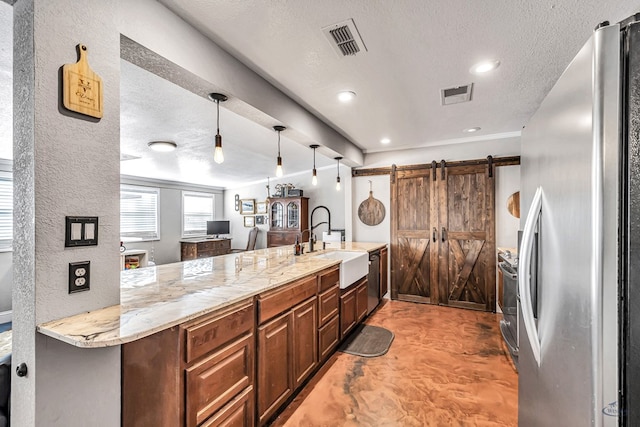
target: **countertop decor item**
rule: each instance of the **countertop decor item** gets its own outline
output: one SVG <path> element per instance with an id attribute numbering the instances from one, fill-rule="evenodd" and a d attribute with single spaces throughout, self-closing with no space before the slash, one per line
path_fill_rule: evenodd
<path id="1" fill-rule="evenodd" d="M 365 225 L 374 226 L 380 224 L 384 220 L 386 213 L 383 203 L 373 197 L 372 188 L 372 181 L 369 179 L 370 188 L 369 197 L 360 203 L 358 210 L 358 217 Z"/>
<path id="2" fill-rule="evenodd" d="M 88 62 L 88 48 L 84 45 L 80 43 L 77 47 L 79 57 L 78 62 L 74 64 L 65 64 L 63 67 L 62 80 L 63 104 L 66 109 L 72 111 L 85 115 L 97 118 L 103 118 L 103 87 L 101 77 L 92 70 Z"/>

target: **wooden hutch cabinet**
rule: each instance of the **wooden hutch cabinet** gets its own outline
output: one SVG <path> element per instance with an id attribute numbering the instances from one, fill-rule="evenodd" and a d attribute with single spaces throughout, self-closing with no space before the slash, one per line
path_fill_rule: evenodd
<path id="1" fill-rule="evenodd" d="M 267 233 L 267 246 L 270 247 L 294 244 L 297 236 L 302 242 L 302 231 L 309 229 L 308 216 L 308 197 L 283 197 L 270 199 L 269 207 L 270 227 Z"/>

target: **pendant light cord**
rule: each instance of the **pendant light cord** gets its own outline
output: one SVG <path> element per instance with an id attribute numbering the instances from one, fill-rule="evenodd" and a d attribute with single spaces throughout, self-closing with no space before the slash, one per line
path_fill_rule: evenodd
<path id="1" fill-rule="evenodd" d="M 280 131 L 278 131 L 278 157 L 281 157 L 280 152 Z"/>
<path id="2" fill-rule="evenodd" d="M 221 133 L 219 131 L 219 100 L 216 100 L 217 108 L 217 134 Z"/>

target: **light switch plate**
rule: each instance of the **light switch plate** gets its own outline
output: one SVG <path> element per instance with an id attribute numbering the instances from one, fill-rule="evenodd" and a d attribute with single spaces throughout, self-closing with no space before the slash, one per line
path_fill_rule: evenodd
<path id="1" fill-rule="evenodd" d="M 98 217 L 78 217 L 66 216 L 65 247 L 92 246 L 98 244 Z"/>
<path id="2" fill-rule="evenodd" d="M 83 261 L 81 262 L 69 263 L 69 279 L 68 288 L 69 294 L 74 293 L 90 290 L 90 261 Z"/>

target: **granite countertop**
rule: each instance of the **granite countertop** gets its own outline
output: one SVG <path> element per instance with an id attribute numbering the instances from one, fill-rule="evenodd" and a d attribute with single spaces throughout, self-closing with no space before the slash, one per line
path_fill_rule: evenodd
<path id="1" fill-rule="evenodd" d="M 369 252 L 385 247 L 386 243 L 370 243 L 344 242 L 327 245 L 327 249 L 300 256 L 293 256 L 293 246 L 271 248 L 125 271 L 121 272 L 121 291 L 120 304 L 37 325 L 38 332 L 78 347 L 105 347 L 119 345 L 142 338 L 217 310 L 338 264 L 339 260 L 314 257 L 319 253 L 339 250 Z M 323 247 L 320 241 L 315 247 Z"/>

